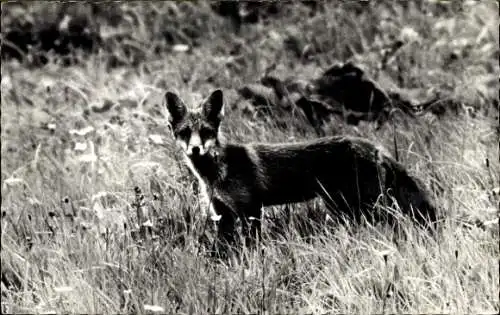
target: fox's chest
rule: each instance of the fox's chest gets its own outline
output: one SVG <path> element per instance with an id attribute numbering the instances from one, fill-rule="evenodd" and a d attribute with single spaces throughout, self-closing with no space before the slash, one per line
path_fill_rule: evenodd
<path id="1" fill-rule="evenodd" d="M 210 215 L 214 215 L 213 211 L 212 202 L 216 199 L 230 207 L 235 209 L 249 203 L 259 195 L 256 189 L 258 180 L 255 175 L 251 170 L 251 166 L 243 167 L 241 162 L 230 165 L 223 160 L 219 162 L 213 170 L 209 170 L 208 174 L 214 173 L 215 180 L 211 180 L 211 177 L 206 175 L 208 170 L 200 169 L 200 164 L 194 162 L 186 156 L 186 164 L 199 183 L 199 191 L 200 201 L 210 213 Z"/>
<path id="2" fill-rule="evenodd" d="M 209 216 L 213 220 L 219 220 L 221 217 L 219 213 L 215 209 L 213 200 L 214 201 L 215 199 L 222 200 L 228 199 L 224 197 L 230 194 L 224 189 L 219 185 L 212 184 L 207 180 L 206 176 L 201 175 L 204 170 L 199 170 L 200 164 L 195 165 L 191 159 L 187 156 L 183 156 L 185 157 L 185 163 L 196 178 L 198 183 L 198 193 L 201 211 L 202 211 L 202 216 Z"/>

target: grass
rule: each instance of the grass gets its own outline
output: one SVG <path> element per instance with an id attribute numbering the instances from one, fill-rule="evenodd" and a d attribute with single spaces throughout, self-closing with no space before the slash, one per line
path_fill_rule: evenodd
<path id="1" fill-rule="evenodd" d="M 17 313 L 151 313 L 236 313 L 499 313 L 498 191 L 500 166 L 495 116 L 499 113 L 491 104 L 498 96 L 498 4 L 492 1 L 464 2 L 465 9 L 432 1 L 417 1 L 407 4 L 382 1 L 357 10 L 355 4 L 326 2 L 317 14 L 305 20 L 308 8 L 298 5 L 285 5 L 283 14 L 265 23 L 243 26 L 239 34 L 233 34 L 226 20 L 211 13 L 207 4 L 132 4 L 124 9 L 141 28 L 118 24 L 130 33 L 129 43 L 145 53 L 140 61 L 121 67 L 108 67 L 112 55 L 126 55 L 126 44 L 118 43 L 105 51 L 80 55 L 78 64 L 63 68 L 52 55 L 45 66 L 33 68 L 15 61 L 2 61 L 1 109 L 2 251 L 2 312 Z M 381 144 L 394 153 L 393 137 L 397 140 L 399 160 L 416 176 L 423 180 L 445 219 L 437 238 L 432 238 L 402 218 L 406 239 L 398 238 L 384 226 L 331 225 L 319 202 L 266 209 L 261 250 L 242 250 L 245 260 L 219 264 L 205 254 L 214 237 L 214 227 L 200 216 L 193 177 L 181 163 L 167 126 L 161 98 L 167 89 L 179 92 L 183 98 L 193 103 L 214 88 L 221 87 L 226 92 L 227 117 L 223 127 L 227 138 L 234 141 L 286 141 L 311 138 L 316 134 L 300 115 L 284 117 L 285 125 L 278 126 L 272 118 L 250 118 L 240 110 L 234 89 L 256 81 L 274 61 L 277 75 L 313 78 L 333 62 L 351 60 L 363 65 L 385 90 L 396 90 L 419 99 L 436 90 L 477 108 L 437 118 L 428 113 L 414 121 L 401 117 L 377 130 L 371 122 L 352 127 L 335 118 L 325 127 L 326 134 L 360 135 Z M 183 25 L 184 19 L 206 21 L 192 24 L 204 31 L 195 41 L 173 39 L 192 48 L 186 53 L 169 52 L 168 45 L 157 54 L 152 47 L 166 45 L 160 37 L 161 24 L 145 23 L 152 15 L 159 19 L 169 14 L 169 7 L 178 9 L 174 25 Z M 404 46 L 384 70 L 377 71 L 382 48 L 401 38 Z M 283 47 L 284 38 L 292 38 L 313 47 L 313 59 L 306 59 Z M 463 218 L 485 222 L 484 229 L 462 223 Z M 39 5 L 42 12 L 58 9 Z M 152 234 L 143 222 L 150 219 Z M 2 16 L 10 14 L 2 3 Z"/>

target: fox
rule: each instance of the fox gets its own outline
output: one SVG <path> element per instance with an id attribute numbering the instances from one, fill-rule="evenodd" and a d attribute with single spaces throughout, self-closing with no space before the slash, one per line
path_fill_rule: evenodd
<path id="1" fill-rule="evenodd" d="M 260 236 L 262 207 L 303 202 L 319 197 L 323 199 L 326 206 L 333 214 L 357 220 L 364 218 L 379 220 L 385 216 L 376 212 L 374 207 L 382 201 L 396 201 L 404 214 L 409 215 L 418 223 L 427 227 L 437 220 L 436 209 L 421 182 L 410 175 L 403 165 L 397 161 L 382 147 L 360 137 L 336 135 L 289 143 L 267 143 L 253 142 L 244 144 L 227 142 L 221 134 L 220 128 L 224 115 L 224 97 L 222 89 L 215 89 L 195 109 L 189 109 L 181 98 L 173 92 L 167 91 L 164 96 L 169 118 L 169 125 L 176 143 L 182 150 L 185 163 L 199 182 L 200 203 L 206 204 L 210 217 L 218 222 L 218 239 L 228 244 L 234 244 L 235 223 L 240 219 L 247 243 Z"/>

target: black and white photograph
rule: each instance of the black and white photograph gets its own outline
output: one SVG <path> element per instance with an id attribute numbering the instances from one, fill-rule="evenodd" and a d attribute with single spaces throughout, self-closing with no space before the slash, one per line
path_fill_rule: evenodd
<path id="1" fill-rule="evenodd" d="M 1 1 L 1 314 L 500 314 L 500 208 L 499 1 L 492 0 L 314 0 L 26 1 Z"/>

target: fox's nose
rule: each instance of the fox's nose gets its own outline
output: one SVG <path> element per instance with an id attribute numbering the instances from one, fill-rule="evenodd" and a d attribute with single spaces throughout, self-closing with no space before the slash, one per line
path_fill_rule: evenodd
<path id="1" fill-rule="evenodd" d="M 200 153 L 200 148 L 197 146 L 196 146 L 192 148 L 192 154 L 196 156 L 198 156 Z"/>

